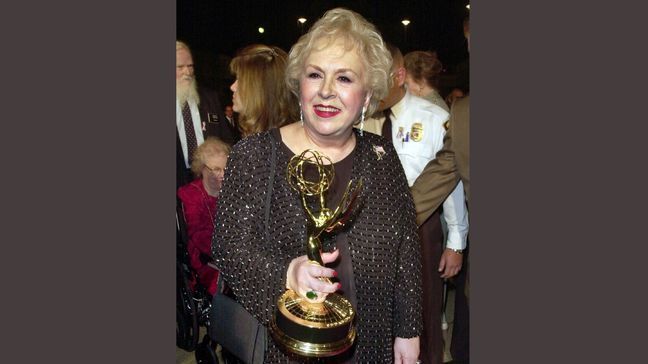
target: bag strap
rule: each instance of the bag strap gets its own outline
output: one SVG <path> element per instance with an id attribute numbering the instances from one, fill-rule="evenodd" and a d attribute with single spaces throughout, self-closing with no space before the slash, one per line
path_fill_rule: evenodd
<path id="1" fill-rule="evenodd" d="M 268 190 L 266 196 L 265 204 L 264 221 L 264 225 L 265 229 L 264 234 L 266 240 L 269 241 L 270 239 L 269 220 L 270 216 L 271 200 L 272 195 L 276 169 L 276 143 L 274 139 L 270 137 L 271 141 L 270 173 L 269 177 Z M 217 292 L 222 294 L 224 287 L 223 279 L 219 273 L 217 281 Z"/>
<path id="2" fill-rule="evenodd" d="M 276 168 L 276 149 L 275 140 L 271 138 L 271 151 L 270 172 L 267 195 L 266 193 L 264 228 L 265 226 L 265 237 L 266 241 L 270 241 L 269 223 L 271 202 L 271 198 L 273 190 L 273 185 L 275 176 Z"/>

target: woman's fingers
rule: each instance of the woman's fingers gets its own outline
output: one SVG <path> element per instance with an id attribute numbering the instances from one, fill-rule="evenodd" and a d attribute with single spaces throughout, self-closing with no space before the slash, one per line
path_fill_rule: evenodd
<path id="1" fill-rule="evenodd" d="M 337 277 L 337 272 L 333 269 L 321 266 L 320 265 L 316 263 L 310 262 L 311 266 L 309 268 L 309 274 L 312 276 L 317 278 L 322 277 L 328 278 Z"/>
<path id="2" fill-rule="evenodd" d="M 324 280 L 317 279 L 313 279 L 310 283 L 310 288 L 313 290 L 326 293 L 332 293 L 336 291 L 340 288 L 341 288 L 341 284 L 337 282 L 335 283 L 331 283 Z"/>
<path id="3" fill-rule="evenodd" d="M 337 249 L 332 252 L 326 252 L 321 254 L 322 260 L 325 264 L 328 263 L 330 263 L 336 260 L 339 256 L 339 249 L 338 251 Z"/>
<path id="4" fill-rule="evenodd" d="M 311 302 L 323 302 L 328 293 L 332 293 L 341 288 L 341 283 L 332 283 L 329 278 L 337 277 L 337 272 L 333 269 L 318 264 L 314 262 L 309 261 L 305 255 L 294 259 L 291 263 L 288 270 L 288 288 L 292 289 L 302 296 L 306 298 Z M 322 254 L 322 262 L 327 263 L 335 261 L 339 256 L 339 250 Z"/>

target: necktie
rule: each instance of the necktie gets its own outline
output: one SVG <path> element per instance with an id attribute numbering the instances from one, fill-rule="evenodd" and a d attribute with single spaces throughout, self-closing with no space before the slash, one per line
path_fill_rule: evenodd
<path id="1" fill-rule="evenodd" d="M 392 140 L 392 129 L 391 114 L 391 110 L 392 109 L 388 108 L 382 111 L 385 117 L 381 133 L 383 137 L 384 137 L 391 142 Z"/>
<path id="2" fill-rule="evenodd" d="M 182 110 L 182 114 L 184 122 L 186 137 L 188 153 L 187 159 L 190 165 L 191 164 L 192 158 L 195 151 L 197 147 L 197 141 L 196 137 L 193 123 L 190 109 L 188 103 L 185 103 Z"/>

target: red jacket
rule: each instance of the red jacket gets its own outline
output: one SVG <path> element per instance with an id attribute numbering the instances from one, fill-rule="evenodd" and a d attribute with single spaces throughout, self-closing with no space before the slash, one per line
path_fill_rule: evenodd
<path id="1" fill-rule="evenodd" d="M 178 189 L 178 196 L 182 202 L 185 220 L 187 228 L 188 242 L 187 247 L 191 266 L 198 274 L 201 284 L 207 288 L 208 292 L 213 296 L 216 291 L 216 287 L 218 271 L 199 260 L 202 253 L 205 258 L 211 258 L 211 245 L 214 228 L 214 220 L 217 203 L 217 198 L 209 195 L 205 189 L 201 179 L 196 179 Z"/>

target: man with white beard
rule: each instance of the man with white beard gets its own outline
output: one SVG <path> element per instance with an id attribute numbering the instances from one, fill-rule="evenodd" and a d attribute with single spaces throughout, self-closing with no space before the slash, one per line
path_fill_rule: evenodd
<path id="1" fill-rule="evenodd" d="M 180 41 L 176 41 L 176 153 L 177 175 L 177 188 L 193 180 L 190 170 L 193 151 L 209 136 L 214 136 L 231 145 L 238 141 L 235 134 L 225 117 L 216 93 L 208 91 L 197 86 L 192 55 L 188 46 Z"/>

